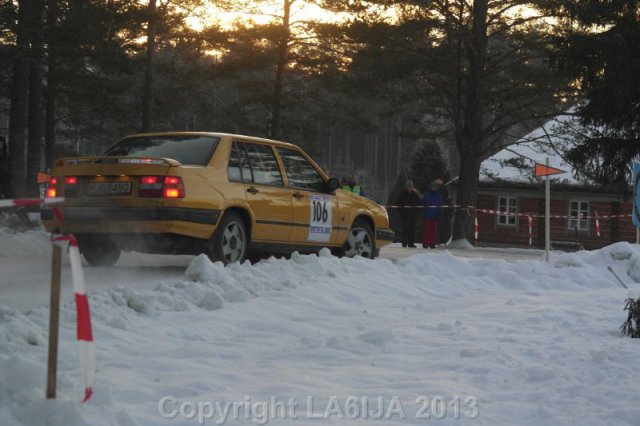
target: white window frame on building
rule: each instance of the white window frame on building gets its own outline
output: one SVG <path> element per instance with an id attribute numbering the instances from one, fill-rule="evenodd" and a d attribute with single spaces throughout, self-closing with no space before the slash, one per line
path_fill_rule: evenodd
<path id="1" fill-rule="evenodd" d="M 518 222 L 518 197 L 502 196 L 498 196 L 498 204 L 497 208 L 498 212 L 497 219 L 497 224 L 501 226 L 517 226 Z"/>
<path id="2" fill-rule="evenodd" d="M 568 208 L 568 220 L 567 225 L 569 230 L 575 231 L 576 229 L 579 231 L 589 231 L 590 227 L 590 222 L 589 218 L 590 214 L 590 201 L 582 200 L 570 200 Z"/>

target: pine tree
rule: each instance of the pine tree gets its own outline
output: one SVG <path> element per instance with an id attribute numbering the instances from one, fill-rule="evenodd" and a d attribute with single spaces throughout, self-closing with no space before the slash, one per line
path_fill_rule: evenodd
<path id="1" fill-rule="evenodd" d="M 623 190 L 627 189 L 631 172 L 630 165 L 632 160 L 640 158 L 640 3 L 636 0 L 606 0 L 597 2 L 561 2 L 567 21 L 567 33 L 564 39 L 563 61 L 579 80 L 579 89 L 587 101 L 578 110 L 581 122 L 585 129 L 573 135 L 578 143 L 569 151 L 567 157 L 581 176 L 609 186 L 616 186 Z"/>
<path id="2" fill-rule="evenodd" d="M 567 94 L 563 92 L 570 80 L 558 72 L 553 61 L 555 54 L 551 36 L 552 23 L 544 19 L 550 15 L 539 8 L 549 2 L 537 1 L 439 0 L 428 2 L 417 0 L 402 0 L 391 2 L 381 0 L 357 1 L 325 0 L 337 10 L 347 10 L 360 14 L 358 19 L 348 25 L 341 35 L 352 46 L 358 46 L 349 68 L 363 86 L 374 87 L 392 103 L 417 115 L 443 117 L 450 123 L 450 136 L 455 141 L 460 159 L 460 172 L 456 202 L 461 205 L 475 205 L 481 163 L 511 141 L 516 141 L 518 133 L 541 124 L 561 109 L 559 99 Z M 472 229 L 470 216 L 463 210 L 456 213 L 454 239 L 470 238 Z M 390 13 L 396 19 L 388 19 Z"/>
<path id="3" fill-rule="evenodd" d="M 11 190 L 9 196 L 18 197 L 24 196 L 27 190 L 26 181 L 26 156 L 27 142 L 29 69 L 29 46 L 31 14 L 31 0 L 19 0 L 18 5 L 18 17 L 16 29 L 16 51 L 13 63 L 13 74 L 12 81 L 9 130 L 9 159 Z"/>

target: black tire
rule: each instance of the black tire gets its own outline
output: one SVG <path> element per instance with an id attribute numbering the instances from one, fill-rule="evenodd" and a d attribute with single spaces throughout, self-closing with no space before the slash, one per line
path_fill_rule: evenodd
<path id="1" fill-rule="evenodd" d="M 342 248 L 338 250 L 339 257 L 354 257 L 357 255 L 367 258 L 374 259 L 376 255 L 374 234 L 372 229 L 368 222 L 363 219 L 356 219 L 350 228 L 349 235 Z"/>
<path id="2" fill-rule="evenodd" d="M 226 265 L 232 263 L 244 261 L 247 255 L 247 250 L 249 239 L 245 224 L 240 215 L 234 212 L 227 212 L 221 220 L 214 235 L 209 243 L 207 253 L 208 257 L 213 261 L 221 261 Z"/>
<path id="3" fill-rule="evenodd" d="M 121 250 L 110 238 L 92 238 L 90 239 L 84 239 L 79 242 L 80 250 L 87 262 L 92 266 L 113 266 L 118 260 L 121 254 Z"/>

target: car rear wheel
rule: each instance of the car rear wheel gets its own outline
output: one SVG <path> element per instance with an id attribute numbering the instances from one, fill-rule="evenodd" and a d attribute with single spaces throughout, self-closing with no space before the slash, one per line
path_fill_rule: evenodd
<path id="1" fill-rule="evenodd" d="M 81 252 L 88 263 L 92 266 L 113 266 L 119 258 L 121 254 L 121 250 L 110 238 L 92 238 L 90 239 L 82 239 L 79 243 Z"/>
<path id="2" fill-rule="evenodd" d="M 238 214 L 233 212 L 228 212 L 223 217 L 218 227 L 210 244 L 209 249 L 207 254 L 212 261 L 220 261 L 226 264 L 241 262 L 246 258 L 247 252 L 248 238 L 244 222 Z"/>
<path id="3" fill-rule="evenodd" d="M 373 232 L 370 225 L 365 220 L 357 219 L 352 226 L 349 232 L 349 235 L 342 249 L 342 254 L 347 257 L 352 257 L 359 256 L 372 259 L 375 257 L 375 241 L 373 236 Z"/>

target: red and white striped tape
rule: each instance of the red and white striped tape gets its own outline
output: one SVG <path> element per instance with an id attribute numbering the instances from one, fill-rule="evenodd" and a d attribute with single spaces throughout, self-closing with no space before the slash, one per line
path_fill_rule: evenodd
<path id="1" fill-rule="evenodd" d="M 422 209 L 426 208 L 459 209 L 474 210 L 479 213 L 501 216 L 507 216 L 530 217 L 539 219 L 545 217 L 544 215 L 525 213 L 514 213 L 504 212 L 493 209 L 478 209 L 474 206 L 445 205 L 439 206 L 434 205 L 424 206 L 421 205 L 417 206 L 395 206 L 392 205 L 384 207 L 388 209 Z M 623 218 L 632 217 L 632 214 L 621 214 L 619 215 L 604 215 L 597 217 L 600 219 Z M 571 216 L 565 215 L 551 215 L 550 218 L 555 219 L 567 219 Z M 581 219 L 596 219 L 596 216 L 581 216 Z"/>
<path id="2" fill-rule="evenodd" d="M 55 204 L 59 203 L 64 202 L 64 198 L 47 198 L 43 199 L 37 198 L 13 199 L 8 199 L 0 200 L 0 208 L 13 207 L 19 207 L 35 205 L 44 204 Z"/>
<path id="3" fill-rule="evenodd" d="M 446 208 L 459 209 L 475 209 L 475 206 L 470 206 L 448 205 L 431 205 L 423 206 L 425 205 L 409 206 L 388 205 L 383 207 L 390 209 L 411 209 L 418 208 L 416 209 L 431 208 L 441 208 L 448 209 Z"/>
<path id="4" fill-rule="evenodd" d="M 529 216 L 540 219 L 546 217 L 543 215 L 538 215 L 527 213 L 514 213 L 502 212 L 497 210 L 489 209 L 478 209 L 475 211 L 482 213 L 493 215 L 502 216 L 512 216 L 525 217 Z M 623 214 L 621 215 L 604 215 L 598 217 L 600 218 L 623 218 L 632 217 L 632 214 Z M 561 215 L 551 215 L 550 218 L 555 219 L 567 219 L 575 216 Z M 596 219 L 596 216 L 587 216 L 581 215 L 580 218 L 583 219 Z"/>
<path id="5" fill-rule="evenodd" d="M 85 281 L 77 239 L 72 234 L 63 236 L 57 237 L 53 239 L 54 243 L 58 243 L 68 241 L 69 245 L 69 252 L 73 284 L 75 295 L 77 318 L 77 338 L 79 346 L 79 355 L 80 367 L 84 378 L 85 390 L 84 398 L 82 402 L 87 402 L 92 396 L 92 385 L 95 373 L 95 351 L 94 347 L 89 302 L 86 294 Z"/>
<path id="6" fill-rule="evenodd" d="M 475 245 L 477 248 L 479 236 L 479 226 L 477 214 L 476 214 L 474 218 L 474 233 Z"/>

